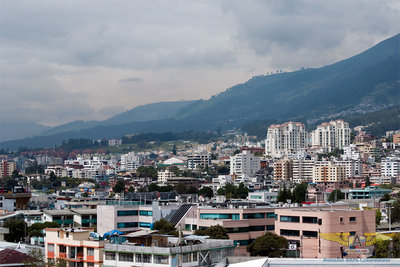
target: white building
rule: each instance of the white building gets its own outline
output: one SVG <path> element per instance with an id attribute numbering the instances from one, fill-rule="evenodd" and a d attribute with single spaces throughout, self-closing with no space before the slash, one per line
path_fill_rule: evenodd
<path id="1" fill-rule="evenodd" d="M 191 154 L 193 155 L 188 155 L 187 159 L 187 163 L 188 169 L 194 170 L 197 169 L 202 169 L 206 167 L 207 166 L 211 165 L 211 156 L 208 154 Z"/>
<path id="2" fill-rule="evenodd" d="M 300 151 L 306 149 L 308 146 L 308 133 L 306 132 L 304 124 L 297 122 L 287 122 L 281 125 L 271 125 L 268 129 L 267 133 L 266 146 L 266 155 L 273 157 L 278 158 L 291 155 L 296 154 Z"/>
<path id="3" fill-rule="evenodd" d="M 259 169 L 260 171 L 260 157 L 258 157 L 250 153 L 250 151 L 243 151 L 243 152 L 236 155 L 230 157 L 230 173 L 231 175 L 235 174 L 239 176 L 255 174 Z"/>
<path id="4" fill-rule="evenodd" d="M 339 166 L 345 166 L 346 178 L 353 177 L 357 176 L 362 174 L 362 165 L 360 161 L 348 160 L 346 161 L 335 161 L 335 164 Z"/>
<path id="5" fill-rule="evenodd" d="M 121 171 L 133 171 L 137 169 L 140 165 L 141 161 L 140 162 L 140 157 L 134 152 L 129 152 L 129 153 L 121 155 L 120 168 Z"/>
<path id="6" fill-rule="evenodd" d="M 344 166 L 340 166 L 330 161 L 317 161 L 314 163 L 313 174 L 313 183 L 324 182 L 333 182 L 344 181 L 346 177 L 346 169 Z"/>
<path id="7" fill-rule="evenodd" d="M 316 130 L 313 131 L 311 135 L 312 137 L 312 146 L 315 147 L 324 148 L 328 151 L 332 151 L 336 148 L 342 148 L 350 145 L 350 136 L 351 130 L 348 123 L 341 120 L 337 120 L 335 121 L 325 122 L 318 126 Z"/>
<path id="8" fill-rule="evenodd" d="M 277 201 L 278 192 L 260 191 L 257 191 L 253 192 L 249 192 L 248 196 L 248 200 L 251 201 L 267 203 L 276 203 Z"/>
<path id="9" fill-rule="evenodd" d="M 313 174 L 314 160 L 300 159 L 296 160 L 293 160 L 292 166 L 293 176 L 293 182 L 295 183 L 312 182 Z"/>
<path id="10" fill-rule="evenodd" d="M 400 160 L 399 158 L 391 157 L 387 157 L 386 159 L 381 162 L 381 175 L 391 177 L 400 176 Z"/>
<path id="11" fill-rule="evenodd" d="M 157 180 L 158 184 L 164 185 L 166 184 L 168 179 L 176 176 L 175 175 L 175 174 L 169 170 L 167 169 L 164 171 L 159 171 L 158 174 L 158 178 Z"/>

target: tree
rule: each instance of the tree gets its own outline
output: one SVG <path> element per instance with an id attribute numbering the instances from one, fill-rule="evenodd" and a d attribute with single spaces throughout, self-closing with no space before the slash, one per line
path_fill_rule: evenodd
<path id="1" fill-rule="evenodd" d="M 291 200 L 292 198 L 292 194 L 290 190 L 286 188 L 286 184 L 285 183 L 283 187 L 278 193 L 277 201 L 280 202 L 286 203 L 288 201 L 286 200 Z"/>
<path id="2" fill-rule="evenodd" d="M 279 257 L 283 256 L 284 252 L 288 247 L 288 242 L 286 238 L 277 235 L 271 232 L 268 232 L 261 236 L 255 239 L 255 241 L 247 246 L 247 250 L 251 256 L 260 256 L 275 257 Z"/>
<path id="3" fill-rule="evenodd" d="M 345 198 L 345 196 L 340 189 L 335 189 L 337 190 L 333 190 L 330 195 L 328 199 L 328 201 L 333 202 L 335 202 Z"/>
<path id="4" fill-rule="evenodd" d="M 385 201 L 389 201 L 391 198 L 389 193 L 385 193 L 384 196 L 383 195 L 380 199 L 380 202 Z"/>
<path id="5" fill-rule="evenodd" d="M 249 190 L 247 187 L 246 188 L 243 182 L 241 182 L 236 190 L 235 194 L 235 198 L 239 198 L 243 199 L 247 198 Z"/>
<path id="6" fill-rule="evenodd" d="M 391 221 L 394 222 L 400 222 L 400 201 L 399 199 L 397 200 L 392 204 L 392 208 L 390 213 L 391 215 Z"/>
<path id="7" fill-rule="evenodd" d="M 200 189 L 198 193 L 199 195 L 203 195 L 203 196 L 208 198 L 212 198 L 214 195 L 213 191 L 211 187 L 204 187 Z"/>
<path id="8" fill-rule="evenodd" d="M 365 186 L 370 186 L 371 184 L 370 178 L 368 177 L 366 177 L 365 182 Z"/>
<path id="9" fill-rule="evenodd" d="M 382 218 L 382 214 L 380 210 L 378 209 L 376 209 L 376 224 L 379 225 Z"/>
<path id="10" fill-rule="evenodd" d="M 56 222 L 45 222 L 43 223 L 35 223 L 28 227 L 28 233 L 29 237 L 42 237 L 44 236 L 43 231 L 46 228 L 58 228 L 59 226 L 60 225 Z"/>
<path id="11" fill-rule="evenodd" d="M 305 183 L 301 183 L 296 186 L 293 191 L 293 198 L 294 202 L 299 203 L 305 202 L 306 200 L 307 193 L 307 189 L 308 185 Z"/>
<path id="12" fill-rule="evenodd" d="M 388 258 L 389 256 L 389 250 L 390 240 L 379 240 L 375 242 L 374 247 L 374 258 Z"/>
<path id="13" fill-rule="evenodd" d="M 179 184 L 175 186 L 175 189 L 178 194 L 185 194 L 187 190 L 186 185 L 182 183 L 179 183 Z"/>
<path id="14" fill-rule="evenodd" d="M 148 186 L 148 191 L 151 192 L 155 191 L 159 191 L 159 185 L 158 187 L 157 183 L 150 183 Z"/>
<path id="15" fill-rule="evenodd" d="M 136 171 L 137 176 L 140 177 L 151 177 L 153 180 L 158 178 L 158 173 L 156 169 L 154 167 L 150 166 L 140 166 Z"/>
<path id="16" fill-rule="evenodd" d="M 159 221 L 154 222 L 153 229 L 158 231 L 159 234 L 167 234 L 172 232 L 175 230 L 174 225 L 170 222 L 164 219 L 157 220 Z"/>
<path id="17" fill-rule="evenodd" d="M 120 193 L 124 191 L 125 190 L 125 186 L 124 181 L 120 180 L 118 180 L 113 188 L 113 191 L 116 193 Z"/>
<path id="18" fill-rule="evenodd" d="M 27 224 L 22 220 L 12 219 L 6 221 L 3 226 L 9 229 L 9 234 L 5 234 L 5 240 L 8 242 L 18 242 L 22 241 L 27 233 L 27 228 L 26 230 Z"/>
<path id="19" fill-rule="evenodd" d="M 212 239 L 229 239 L 229 238 L 226 231 L 222 226 L 218 225 L 214 226 L 212 226 L 206 229 L 197 229 L 194 234 L 197 235 L 204 236 L 208 236 Z"/>
<path id="20" fill-rule="evenodd" d="M 188 190 L 185 192 L 188 194 L 197 194 L 198 191 L 196 187 L 192 186 L 190 186 Z"/>
<path id="21" fill-rule="evenodd" d="M 131 185 L 128 190 L 129 193 L 133 193 L 134 191 L 134 189 Z"/>
<path id="22" fill-rule="evenodd" d="M 33 267 L 46 266 L 45 261 L 44 262 L 45 257 L 42 251 L 38 248 L 33 248 L 32 250 L 28 252 L 28 256 L 30 256 L 30 259 L 23 262 L 24 264 L 24 266 L 29 266 Z"/>
<path id="23" fill-rule="evenodd" d="M 173 155 L 177 155 L 177 148 L 175 144 L 174 145 L 172 151 Z"/>

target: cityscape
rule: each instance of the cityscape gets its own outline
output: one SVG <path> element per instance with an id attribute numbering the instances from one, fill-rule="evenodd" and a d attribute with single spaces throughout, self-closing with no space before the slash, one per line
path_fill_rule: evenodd
<path id="1" fill-rule="evenodd" d="M 0 266 L 110 267 L 114 266 L 173 267 L 212 266 L 216 267 L 351 266 L 400 266 L 400 32 L 400 7 L 397 1 L 255 1 L 151 1 L 23 1 L 0 1 L 0 218 Z"/>

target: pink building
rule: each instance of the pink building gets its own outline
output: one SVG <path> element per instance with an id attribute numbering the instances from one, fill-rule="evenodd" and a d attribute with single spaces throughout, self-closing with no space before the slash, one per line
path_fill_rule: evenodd
<path id="1" fill-rule="evenodd" d="M 296 244 L 301 257 L 306 258 L 342 258 L 342 252 L 346 253 L 348 258 L 361 257 L 372 253 L 372 239 L 375 233 L 375 210 L 359 210 L 343 209 L 299 208 L 297 209 L 276 209 L 275 212 L 277 219 L 275 223 L 275 233 L 288 239 L 289 243 Z"/>

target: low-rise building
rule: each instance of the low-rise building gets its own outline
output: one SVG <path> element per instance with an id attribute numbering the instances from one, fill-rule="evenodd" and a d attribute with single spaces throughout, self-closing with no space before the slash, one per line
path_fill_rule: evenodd
<path id="1" fill-rule="evenodd" d="M 254 192 L 249 192 L 248 196 L 248 200 L 251 201 L 259 202 L 264 203 L 276 203 L 277 201 L 278 192 L 262 191 L 256 191 Z"/>
<path id="2" fill-rule="evenodd" d="M 386 193 L 390 194 L 391 190 L 389 189 L 385 189 L 381 188 L 378 186 L 368 186 L 368 187 L 360 189 L 350 189 L 349 192 L 349 199 L 368 199 L 379 198 L 383 197 Z"/>
<path id="3" fill-rule="evenodd" d="M 73 227 L 74 225 L 74 214 L 75 213 L 70 210 L 45 210 L 44 209 L 42 218 L 43 222 L 57 222 L 60 226 L 61 227 Z"/>

